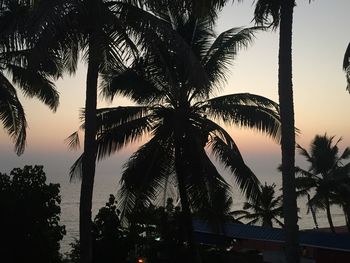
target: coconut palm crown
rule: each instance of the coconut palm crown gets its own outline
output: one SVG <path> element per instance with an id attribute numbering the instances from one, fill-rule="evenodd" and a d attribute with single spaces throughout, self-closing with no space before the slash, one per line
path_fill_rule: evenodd
<path id="1" fill-rule="evenodd" d="M 265 227 L 273 227 L 273 222 L 283 228 L 283 224 L 280 219 L 283 215 L 282 200 L 282 196 L 275 197 L 275 184 L 270 185 L 264 184 L 266 185 L 262 185 L 260 189 L 259 198 L 254 202 L 250 202 L 248 201 L 244 203 L 243 208 L 245 210 L 239 210 L 231 212 L 232 216 L 237 216 L 236 219 L 239 220 L 243 219 L 248 220 L 247 224 L 256 224 L 261 223 Z"/>
<path id="2" fill-rule="evenodd" d="M 133 154 L 125 165 L 122 176 L 121 203 L 126 211 L 130 211 L 137 202 L 149 203 L 156 198 L 158 190 L 162 188 L 170 176 L 177 175 L 181 201 L 187 195 L 191 206 L 208 199 L 213 186 L 224 188 L 228 186 L 224 179 L 217 170 L 207 154 L 210 153 L 234 175 L 238 185 L 249 198 L 255 198 L 258 192 L 259 183 L 252 171 L 246 166 L 236 144 L 228 132 L 214 121 L 255 129 L 279 140 L 280 132 L 280 123 L 278 105 L 269 99 L 256 95 L 245 93 L 221 96 L 212 98 L 213 94 L 221 87 L 227 76 L 227 68 L 232 62 L 239 49 L 245 47 L 250 43 L 257 28 L 232 28 L 215 37 L 209 19 L 194 19 L 188 14 L 167 13 L 162 14 L 164 20 L 168 21 L 187 42 L 200 62 L 209 81 L 204 86 L 203 81 L 188 76 L 188 67 L 176 58 L 182 54 L 177 54 L 172 47 L 161 42 L 157 42 L 127 67 L 117 68 L 112 72 L 107 72 L 104 77 L 103 94 L 111 99 L 118 94 L 130 98 L 137 106 L 98 109 L 98 132 L 97 139 L 99 160 L 148 135 L 150 139 Z M 73 173 L 79 171 L 80 161 L 78 160 L 72 168 Z M 75 134 L 70 137 L 71 146 L 77 142 Z M 181 195 L 181 189 L 185 192 Z"/>
<path id="3" fill-rule="evenodd" d="M 343 164 L 345 163 L 343 162 L 350 158 L 350 148 L 346 147 L 342 153 L 339 152 L 338 143 L 342 140 L 340 139 L 334 143 L 334 136 L 329 136 L 325 135 L 316 135 L 310 145 L 310 150 L 309 152 L 299 145 L 297 147 L 301 155 L 305 157 L 309 164 L 308 171 L 298 167 L 296 169 L 297 175 L 296 182 L 299 195 L 313 194 L 308 203 L 308 206 L 318 209 L 326 210 L 328 220 L 332 231 L 335 231 L 331 215 L 330 208 L 331 204 L 343 199 L 341 197 L 341 192 L 339 189 L 344 188 L 341 186 L 348 187 L 350 184 L 350 163 Z"/>

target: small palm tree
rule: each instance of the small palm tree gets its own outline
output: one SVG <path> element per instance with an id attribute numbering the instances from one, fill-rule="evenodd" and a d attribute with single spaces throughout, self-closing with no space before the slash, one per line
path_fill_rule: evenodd
<path id="1" fill-rule="evenodd" d="M 231 212 L 233 216 L 237 217 L 237 220 L 248 220 L 248 224 L 260 224 L 265 227 L 273 227 L 273 223 L 275 223 L 283 228 L 283 224 L 279 218 L 283 217 L 282 200 L 282 196 L 275 197 L 275 184 L 269 185 L 266 184 L 261 186 L 258 198 L 253 202 L 248 201 L 243 204 L 243 210 L 239 210 Z"/>
<path id="2" fill-rule="evenodd" d="M 350 158 L 350 148 L 346 148 L 340 155 L 339 152 L 338 143 L 342 140 L 340 139 L 335 143 L 333 144 L 334 136 L 328 137 L 326 133 L 325 135 L 316 135 L 310 146 L 310 153 L 299 145 L 297 145 L 300 154 L 305 157 L 309 164 L 308 170 L 306 170 L 296 167 L 297 177 L 296 179 L 299 195 L 313 194 L 308 202 L 308 206 L 319 209 L 326 210 L 328 220 L 332 232 L 335 232 L 330 209 L 331 204 L 336 202 L 339 197 L 339 190 L 342 185 L 346 186 L 349 182 L 349 175 L 350 163 L 343 164 L 344 161 Z"/>

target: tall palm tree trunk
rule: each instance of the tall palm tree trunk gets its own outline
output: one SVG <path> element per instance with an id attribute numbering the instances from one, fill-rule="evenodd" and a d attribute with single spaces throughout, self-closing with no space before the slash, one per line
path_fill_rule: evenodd
<path id="1" fill-rule="evenodd" d="M 82 161 L 82 176 L 80 202 L 80 218 L 79 222 L 80 232 L 80 263 L 92 263 L 92 253 L 91 216 L 93 192 L 96 162 L 97 143 L 96 142 L 96 117 L 97 95 L 97 85 L 99 65 L 99 60 L 97 55 L 96 57 L 97 51 L 96 38 L 94 33 L 90 34 L 89 47 L 89 56 L 86 85 L 85 117 L 84 155 Z"/>
<path id="2" fill-rule="evenodd" d="M 177 179 L 182 211 L 184 223 L 186 237 L 188 242 L 189 248 L 190 256 L 187 260 L 187 262 L 201 262 L 199 254 L 196 245 L 194 235 L 192 219 L 189 202 L 187 194 L 185 179 L 185 172 L 184 165 L 186 161 L 184 157 L 183 150 L 183 139 L 182 134 L 185 134 L 180 130 L 182 129 L 177 129 L 175 136 L 175 166 Z M 183 125 L 179 124 L 179 128 Z"/>
<path id="3" fill-rule="evenodd" d="M 326 212 L 328 221 L 330 226 L 330 230 L 334 233 L 335 233 L 335 230 L 331 214 L 330 207 L 329 199 L 327 197 L 326 199 Z"/>
<path id="4" fill-rule="evenodd" d="M 295 184 L 295 133 L 293 97 L 292 72 L 292 32 L 293 16 L 294 0 L 285 0 L 281 2 L 280 36 L 279 43 L 279 66 L 278 75 L 279 81 L 278 85 L 281 121 L 282 125 L 281 137 L 282 163 L 282 175 L 283 197 L 284 220 L 286 235 L 286 259 L 288 263 L 296 263 L 300 261 L 298 242 L 297 208 Z"/>

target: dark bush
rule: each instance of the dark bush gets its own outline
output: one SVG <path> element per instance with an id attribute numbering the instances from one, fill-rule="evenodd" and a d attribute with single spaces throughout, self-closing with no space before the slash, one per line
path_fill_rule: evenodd
<path id="1" fill-rule="evenodd" d="M 0 238 L 1 242 L 0 251 L 2 262 L 15 263 L 20 262 L 53 263 L 60 262 L 59 243 L 65 233 L 65 227 L 60 225 L 60 207 L 59 184 L 46 184 L 46 177 L 42 166 L 26 166 L 22 169 L 16 168 L 11 171 L 10 176 L 0 173 L 0 209 L 1 213 L 0 222 L 1 233 Z"/>

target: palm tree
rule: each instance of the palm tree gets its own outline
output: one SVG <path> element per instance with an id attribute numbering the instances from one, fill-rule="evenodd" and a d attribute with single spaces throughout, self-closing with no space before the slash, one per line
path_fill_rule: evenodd
<path id="1" fill-rule="evenodd" d="M 248 224 L 257 224 L 261 223 L 262 227 L 273 227 L 274 222 L 283 228 L 283 223 L 278 219 L 283 217 L 282 198 L 281 196 L 275 197 L 275 184 L 269 185 L 265 184 L 260 187 L 259 198 L 252 202 L 248 201 L 243 204 L 243 210 L 239 210 L 231 212 L 233 216 L 237 217 L 237 220 L 242 220 L 240 219 L 248 220 Z"/>
<path id="2" fill-rule="evenodd" d="M 81 0 L 69 0 L 57 1 L 38 1 L 36 8 L 36 18 L 38 26 L 46 39 L 52 45 L 63 53 L 63 59 L 70 67 L 71 72 L 75 71 L 79 55 L 79 50 L 83 52 L 83 59 L 87 60 L 86 95 L 84 117 L 85 121 L 84 154 L 81 159 L 82 163 L 82 177 L 80 201 L 80 228 L 81 262 L 91 262 L 92 257 L 91 220 L 91 214 L 93 187 L 95 174 L 97 144 L 96 140 L 97 130 L 96 107 L 97 101 L 97 86 L 99 74 L 119 65 L 123 61 L 128 60 L 130 56 L 135 55 L 135 45 L 129 36 L 146 51 L 148 41 L 164 41 L 171 42 L 176 40 L 175 50 L 182 50 L 183 57 L 190 58 L 194 56 L 187 53 L 188 49 L 182 40 L 176 36 L 166 22 L 160 17 L 156 17 L 132 4 L 137 2 L 140 6 L 144 1 Z M 200 71 L 197 71 L 196 61 L 192 59 L 192 63 L 188 64 L 188 74 L 192 76 L 196 73 L 199 78 L 201 77 Z M 207 79 L 202 77 L 203 82 Z"/>
<path id="3" fill-rule="evenodd" d="M 36 97 L 55 111 L 58 106 L 59 96 L 53 81 L 62 75 L 63 65 L 60 60 L 59 54 L 50 49 L 42 50 L 39 43 L 37 34 L 35 37 L 29 37 L 28 29 L 28 25 L 31 20 L 32 10 L 31 4 L 24 1 L 1 1 L 0 24 L 1 31 L 0 48 L 0 119 L 8 133 L 15 143 L 15 150 L 18 155 L 22 154 L 25 148 L 27 123 L 24 111 L 17 94 L 16 88 L 21 89 L 24 95 L 31 98 Z"/>
<path id="4" fill-rule="evenodd" d="M 210 20 L 193 18 L 189 12 L 177 12 L 169 9 L 161 15 L 178 33 L 188 43 L 200 64 L 205 74 L 200 75 L 208 78 L 208 84 L 203 86 L 203 78 L 189 74 L 192 65 L 178 60 L 182 55 L 169 43 L 154 41 L 147 51 L 128 67 L 118 68 L 104 76 L 104 94 L 112 99 L 117 94 L 131 98 L 138 106 L 109 108 L 99 109 L 97 113 L 97 130 L 98 158 L 100 159 L 110 155 L 147 134 L 151 139 L 134 153 L 125 165 L 122 177 L 121 202 L 124 213 L 130 212 L 135 205 L 140 203 L 146 206 L 157 197 L 157 193 L 170 176 L 176 176 L 181 202 L 181 207 L 186 219 L 187 236 L 190 245 L 194 245 L 192 232 L 191 209 L 211 199 L 211 193 L 221 189 L 225 189 L 229 187 L 207 155 L 209 151 L 233 174 L 240 189 L 251 199 L 256 197 L 259 186 L 257 178 L 245 164 L 236 144 L 231 137 L 215 120 L 225 123 L 258 130 L 278 140 L 280 124 L 277 104 L 263 97 L 246 93 L 210 98 L 225 80 L 227 67 L 235 57 L 238 50 L 246 46 L 251 42 L 255 28 L 251 29 L 233 28 L 222 33 L 215 39 Z M 72 168 L 73 173 L 81 169 L 81 157 Z M 70 143 L 77 142 L 75 134 L 70 137 Z"/>
<path id="5" fill-rule="evenodd" d="M 297 220 L 298 222 L 295 184 L 295 175 L 294 171 L 295 163 L 295 130 L 293 96 L 292 71 L 292 39 L 293 9 L 296 4 L 294 0 L 257 0 L 256 2 L 254 19 L 258 25 L 269 25 L 276 29 L 279 25 L 280 30 L 279 51 L 278 88 L 281 119 L 282 126 L 281 135 L 282 169 L 282 181 L 284 216 L 286 235 L 286 256 L 287 262 L 291 263 L 300 262 L 298 243 L 298 229 Z M 222 7 L 228 0 L 207 0 L 203 6 L 210 7 Z M 200 1 L 192 0 L 193 3 L 197 3 Z M 268 18 L 272 17 L 272 21 Z"/>
<path id="6" fill-rule="evenodd" d="M 310 153 L 299 145 L 297 147 L 301 155 L 305 157 L 309 164 L 308 171 L 297 167 L 296 170 L 298 175 L 297 179 L 297 187 L 301 195 L 311 194 L 309 192 L 315 192 L 308 202 L 308 206 L 326 210 L 327 216 L 331 231 L 335 232 L 330 209 L 331 204 L 341 200 L 347 200 L 340 198 L 341 193 L 340 189 L 349 185 L 349 175 L 350 163 L 344 165 L 343 162 L 350 158 L 350 148 L 346 148 L 341 155 L 339 152 L 338 143 L 342 140 L 340 139 L 335 143 L 333 144 L 334 136 L 328 137 L 326 134 L 322 136 L 316 135 L 310 146 Z M 343 207 L 345 208 L 347 204 L 343 203 Z"/>
<path id="7" fill-rule="evenodd" d="M 340 205 L 343 209 L 345 218 L 345 220 L 348 230 L 349 233 L 350 231 L 350 187 L 349 170 L 347 170 L 348 178 L 340 183 L 336 185 L 336 193 L 335 200 L 334 200 L 336 205 Z M 349 169 L 347 166 L 345 169 Z M 341 174 L 343 173 L 342 171 Z"/>
<path id="8" fill-rule="evenodd" d="M 120 30 L 120 24 L 111 8 L 111 1 L 95 0 L 65 0 L 63 1 L 40 1 L 36 3 L 35 14 L 36 21 L 35 26 L 40 29 L 43 41 L 47 47 L 51 45 L 62 53 L 62 58 L 70 67 L 72 74 L 75 71 L 80 52 L 83 52 L 82 58 L 87 61 L 85 113 L 86 127 L 84 141 L 84 155 L 82 168 L 83 172 L 81 187 L 80 202 L 80 218 L 79 222 L 80 236 L 80 258 L 81 262 L 88 263 L 92 262 L 92 243 L 91 228 L 92 224 L 91 217 L 92 197 L 95 171 L 96 147 L 96 117 L 97 89 L 98 75 L 101 70 L 107 67 L 111 64 L 118 64 L 123 51 L 126 51 L 126 45 L 125 49 L 119 49 L 120 45 L 125 39 L 125 29 Z"/>
<path id="9" fill-rule="evenodd" d="M 278 87 L 281 122 L 281 141 L 282 163 L 282 182 L 283 196 L 284 222 L 286 234 L 286 258 L 288 263 L 300 262 L 300 258 L 298 244 L 298 223 L 295 182 L 295 174 L 294 170 L 295 164 L 295 130 L 293 96 L 292 71 L 292 39 L 293 11 L 295 4 L 295 0 L 274 1 L 272 0 L 260 0 L 256 2 L 255 17 L 255 21 L 259 24 L 264 24 L 269 23 L 269 15 L 273 18 L 271 25 L 276 28 L 278 25 L 280 30 L 279 35 L 279 56 L 278 61 L 279 65 L 278 74 Z"/>
<path id="10" fill-rule="evenodd" d="M 346 89 L 350 92 L 350 43 L 349 43 L 344 55 L 343 64 L 343 69 L 345 72 L 346 73 L 347 85 Z"/>

